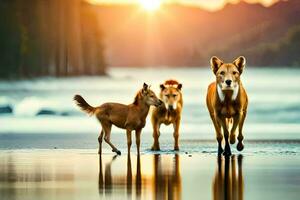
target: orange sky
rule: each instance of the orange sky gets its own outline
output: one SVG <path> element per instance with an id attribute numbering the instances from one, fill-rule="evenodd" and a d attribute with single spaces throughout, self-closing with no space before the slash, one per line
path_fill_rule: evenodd
<path id="1" fill-rule="evenodd" d="M 170 3 L 174 2 L 175 3 L 179 3 L 189 5 L 193 5 L 202 7 L 209 10 L 216 10 L 222 8 L 227 2 L 236 3 L 240 1 L 241 0 L 159 0 L 163 3 Z M 92 3 L 99 4 L 105 3 L 107 4 L 134 3 L 139 3 L 140 0 L 86 0 Z M 278 1 L 279 0 L 243 0 L 250 3 L 255 3 L 259 2 L 266 6 L 268 6 Z M 152 0 L 148 0 L 150 1 Z"/>

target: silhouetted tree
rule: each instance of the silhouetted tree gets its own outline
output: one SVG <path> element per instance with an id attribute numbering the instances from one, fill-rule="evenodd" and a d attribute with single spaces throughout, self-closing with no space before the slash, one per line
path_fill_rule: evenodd
<path id="1" fill-rule="evenodd" d="M 101 44 L 102 36 L 99 27 L 98 18 L 93 6 L 82 0 L 0 0 L 0 78 L 21 78 L 43 76 L 67 76 L 90 75 L 101 75 L 105 74 L 105 66 L 103 45 Z"/>

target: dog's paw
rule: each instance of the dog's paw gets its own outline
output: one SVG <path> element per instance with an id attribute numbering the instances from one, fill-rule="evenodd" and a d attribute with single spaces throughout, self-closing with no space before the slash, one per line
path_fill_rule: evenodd
<path id="1" fill-rule="evenodd" d="M 224 151 L 223 148 L 218 148 L 218 155 L 222 155 Z"/>
<path id="2" fill-rule="evenodd" d="M 151 151 L 160 151 L 160 147 L 154 146 L 152 146 L 151 149 Z"/>
<path id="3" fill-rule="evenodd" d="M 226 156 L 231 156 L 232 155 L 231 151 L 224 151 L 223 154 L 226 158 Z"/>
<path id="4" fill-rule="evenodd" d="M 230 146 L 226 144 L 225 147 L 225 149 L 223 153 L 224 156 L 231 156 L 232 155 L 231 151 Z"/>
<path id="5" fill-rule="evenodd" d="M 120 151 L 117 149 L 111 151 L 114 152 L 118 155 L 121 155 L 121 151 Z"/>
<path id="6" fill-rule="evenodd" d="M 230 137 L 230 144 L 235 144 L 236 140 L 236 138 L 234 137 Z"/>
<path id="7" fill-rule="evenodd" d="M 243 142 L 238 142 L 237 146 L 237 150 L 240 151 L 242 151 L 244 149 L 244 145 Z"/>

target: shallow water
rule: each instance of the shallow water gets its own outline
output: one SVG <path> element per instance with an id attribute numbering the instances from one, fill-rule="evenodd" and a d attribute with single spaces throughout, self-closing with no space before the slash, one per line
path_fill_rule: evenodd
<path id="1" fill-rule="evenodd" d="M 0 191 L 1 199 L 37 199 L 41 200 L 48 199 L 154 199 L 236 199 L 257 200 L 262 199 L 266 200 L 283 199 L 296 200 L 299 196 L 300 173 L 299 169 L 300 157 L 293 155 L 255 155 L 233 156 L 229 159 L 219 158 L 213 155 L 197 153 L 193 154 L 143 154 L 139 157 L 134 154 L 121 156 L 105 155 L 100 157 L 89 150 L 63 150 L 15 151 L 0 151 Z"/>
<path id="2" fill-rule="evenodd" d="M 98 144 L 97 135 L 87 134 L 0 134 L 0 145 L 1 149 L 13 150 L 16 149 L 59 149 L 83 149 L 90 150 L 95 153 L 97 152 Z M 245 139 L 245 148 L 242 153 L 246 155 L 300 155 L 300 140 L 261 140 L 253 139 L 255 140 Z M 202 153 L 216 155 L 217 153 L 217 142 L 214 140 L 209 140 L 194 138 L 184 138 L 184 135 L 180 140 L 180 151 L 177 153 Z M 161 151 L 158 153 L 172 154 L 174 153 L 173 148 L 173 138 L 171 134 L 165 134 L 160 137 L 160 141 Z M 127 139 L 125 133 L 123 134 L 113 134 L 111 140 L 114 145 L 123 153 L 127 153 Z M 141 140 L 141 152 L 144 154 L 150 154 L 154 153 L 150 150 L 153 140 L 150 134 L 148 135 L 142 135 Z M 106 154 L 112 154 L 110 146 L 103 141 L 103 152 Z M 133 143 L 131 149 L 131 153 L 136 153 L 135 137 L 133 135 Z M 235 154 L 239 154 L 235 145 L 231 145 L 232 152 Z"/>

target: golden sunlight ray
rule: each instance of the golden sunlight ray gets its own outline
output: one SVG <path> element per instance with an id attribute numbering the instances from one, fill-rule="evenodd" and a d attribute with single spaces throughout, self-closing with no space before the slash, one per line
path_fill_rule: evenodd
<path id="1" fill-rule="evenodd" d="M 160 1 L 162 0 L 139 0 L 139 3 L 145 10 L 150 11 L 154 11 L 160 8 L 162 2 Z"/>

